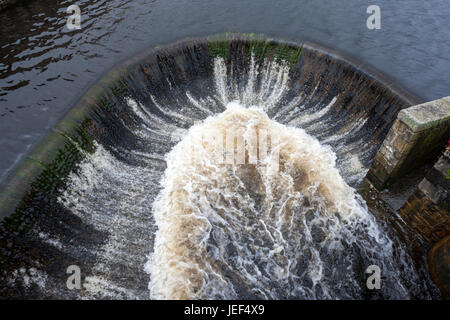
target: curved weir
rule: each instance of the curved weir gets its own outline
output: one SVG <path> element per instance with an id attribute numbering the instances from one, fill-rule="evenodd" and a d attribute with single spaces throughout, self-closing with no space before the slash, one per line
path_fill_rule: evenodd
<path id="1" fill-rule="evenodd" d="M 423 260 L 392 227 L 376 218 L 356 191 L 399 110 L 416 102 L 413 98 L 371 71 L 363 72 L 356 64 L 313 44 L 298 45 L 242 35 L 231 35 L 188 41 L 145 53 L 110 73 L 86 95 L 32 156 L 40 159 L 23 166 L 20 172 L 31 173 L 32 183 L 28 189 L 22 180 L 14 179 L 9 183 L 27 192 L 25 196 L 6 190 L 8 202 L 16 207 L 14 214 L 3 221 L 0 235 L 1 295 L 18 298 L 207 299 L 353 299 L 374 298 L 383 299 L 433 298 L 439 295 L 430 280 Z M 365 270 L 371 265 L 380 266 L 383 284 L 380 290 L 368 291 Z M 81 290 L 67 289 L 67 267 L 71 265 L 79 266 L 83 277 Z"/>

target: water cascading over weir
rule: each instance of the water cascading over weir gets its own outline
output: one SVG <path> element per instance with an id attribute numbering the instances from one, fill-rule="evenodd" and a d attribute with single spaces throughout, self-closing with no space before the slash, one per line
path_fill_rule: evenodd
<path id="1" fill-rule="evenodd" d="M 9 180 L 1 195 L 3 220 L 0 231 L 0 295 L 11 298 L 214 299 L 363 299 L 434 298 L 440 296 L 430 279 L 422 256 L 414 253 L 398 230 L 373 215 L 357 191 L 399 111 L 417 103 L 416 99 L 371 70 L 336 53 L 311 43 L 301 45 L 267 39 L 261 36 L 232 34 L 184 41 L 167 47 L 149 50 L 115 68 L 85 94 Z M 215 162 L 217 154 L 204 139 L 218 133 L 237 132 L 246 138 L 245 155 L 241 164 Z M 384 274 L 381 290 L 367 290 L 365 270 L 370 265 L 378 265 Z M 83 278 L 81 289 L 67 288 L 67 267 L 78 266 Z M 259 148 L 263 133 L 269 135 L 266 162 L 259 151 L 252 154 L 248 143 L 253 136 Z M 270 170 L 276 153 L 278 162 L 276 170 Z"/>

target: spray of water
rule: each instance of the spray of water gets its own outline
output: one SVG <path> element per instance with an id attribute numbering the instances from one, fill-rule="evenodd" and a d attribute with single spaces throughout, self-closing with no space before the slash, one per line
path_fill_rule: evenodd
<path id="1" fill-rule="evenodd" d="M 223 113 L 211 116 L 191 128 L 166 157 L 167 167 L 161 183 L 162 190 L 153 205 L 152 211 L 158 229 L 153 249 L 146 267 L 151 279 L 149 287 L 152 298 L 172 299 L 301 298 L 349 298 L 362 297 L 365 290 L 364 271 L 367 266 L 377 263 L 387 275 L 386 279 L 396 282 L 394 295 L 405 297 L 409 295 L 400 282 L 399 267 L 394 261 L 392 242 L 379 227 L 356 192 L 344 180 L 336 166 L 336 155 L 331 148 L 322 144 L 302 129 L 284 125 L 270 119 L 265 113 L 279 103 L 288 89 L 289 75 L 287 66 L 273 62 L 264 66 L 263 81 L 257 82 L 258 73 L 253 61 L 247 86 L 241 92 L 228 83 L 224 61 L 218 58 L 215 62 L 216 85 L 219 98 L 227 105 Z M 222 144 L 221 139 L 204 139 L 208 137 L 224 136 L 232 131 L 245 138 L 244 163 L 225 164 L 219 161 L 222 155 L 217 156 L 217 144 Z M 272 143 L 267 157 L 263 159 L 258 136 L 263 132 L 269 132 Z M 335 102 L 336 98 L 318 113 L 305 115 L 297 121 L 300 125 L 323 117 Z M 250 161 L 255 147 L 259 150 L 257 161 Z"/>
<path id="2" fill-rule="evenodd" d="M 292 82 L 288 65 L 282 62 L 251 62 L 241 75 L 234 74 L 221 58 L 214 60 L 214 88 L 208 89 L 210 96 L 175 88 L 172 97 L 164 99 L 151 96 L 144 102 L 130 96 L 121 101 L 130 116 L 119 120 L 134 144 L 98 145 L 95 153 L 88 156 L 70 176 L 58 201 L 88 225 L 106 235 L 106 240 L 100 247 L 87 251 L 96 259 L 86 278 L 80 298 L 149 298 L 145 283 L 149 281 L 150 297 L 158 299 L 270 298 L 277 299 L 350 299 L 367 297 L 365 269 L 374 264 L 381 268 L 383 280 L 379 298 L 410 298 L 413 291 L 426 292 L 408 254 L 396 245 L 368 211 L 364 202 L 351 186 L 365 175 L 368 163 L 361 161 L 371 149 L 362 144 L 363 132 L 368 117 L 360 116 L 335 130 L 333 113 L 338 97 L 324 104 L 304 106 L 317 89 L 308 94 L 290 94 Z M 63 252 L 86 250 L 57 242 Z M 231 154 L 242 161 L 225 161 Z M 235 142 L 232 149 L 217 147 Z"/>

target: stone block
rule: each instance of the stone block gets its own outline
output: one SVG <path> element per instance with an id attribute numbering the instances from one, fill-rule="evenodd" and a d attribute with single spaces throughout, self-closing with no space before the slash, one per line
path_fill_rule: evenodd
<path id="1" fill-rule="evenodd" d="M 410 107 L 406 109 L 401 110 L 398 115 L 398 119 L 405 123 L 413 132 L 420 132 L 431 128 L 441 123 L 448 122 L 450 119 L 450 96 L 441 99 Z"/>
<path id="2" fill-rule="evenodd" d="M 425 177 L 421 182 L 418 187 L 434 204 L 438 204 L 443 203 L 448 195 L 448 191 L 444 189 L 438 185 L 434 185 L 430 183 Z"/>
<path id="3" fill-rule="evenodd" d="M 386 170 L 381 170 L 373 165 L 369 170 L 367 177 L 377 189 L 382 189 L 387 185 L 409 172 L 423 164 L 434 156 L 436 156 L 450 134 L 450 97 L 446 97 L 441 99 L 414 106 L 400 111 L 397 118 L 391 128 L 381 146 L 375 158 L 379 160 L 376 163 L 377 166 L 384 165 Z"/>
<path id="4" fill-rule="evenodd" d="M 412 229 L 416 231 L 429 244 L 433 244 L 449 234 L 450 234 L 450 212 L 449 208 L 450 200 L 449 184 L 450 180 L 445 177 L 441 171 L 443 167 L 446 168 L 450 165 L 449 150 L 441 156 L 432 169 L 428 171 L 424 179 L 419 184 L 417 188 L 398 213 Z"/>

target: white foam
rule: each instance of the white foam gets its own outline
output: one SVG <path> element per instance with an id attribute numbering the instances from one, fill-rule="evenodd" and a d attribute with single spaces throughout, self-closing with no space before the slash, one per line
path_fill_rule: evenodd
<path id="1" fill-rule="evenodd" d="M 269 119 L 261 107 L 246 108 L 235 102 L 229 104 L 225 112 L 217 116 L 208 118 L 201 124 L 192 127 L 184 137 L 167 156 L 167 168 L 162 184 L 163 189 L 153 207 L 154 217 L 158 228 L 153 255 L 146 268 L 151 276 L 150 288 L 152 297 L 165 299 L 206 298 L 218 297 L 227 298 L 237 298 L 234 286 L 217 265 L 218 261 L 237 272 L 242 281 L 249 283 L 269 297 L 276 297 L 270 291 L 270 284 L 279 281 L 295 281 L 296 276 L 291 270 L 301 252 L 306 249 L 313 255 L 306 272 L 315 286 L 323 282 L 323 262 L 309 229 L 311 225 L 304 223 L 305 212 L 312 209 L 317 211 L 315 218 L 321 227 L 329 220 L 335 220 L 336 228 L 328 228 L 323 245 L 330 244 L 342 236 L 340 221 L 345 219 L 350 225 L 352 220 L 370 220 L 367 212 L 352 188 L 347 185 L 335 167 L 336 154 L 301 129 L 284 126 Z M 228 131 L 234 132 L 241 131 L 245 137 L 251 130 L 267 130 L 272 135 L 272 141 L 277 141 L 282 165 L 279 172 L 272 172 L 265 162 L 254 166 L 251 176 L 245 176 L 238 167 L 218 164 L 214 159 L 214 146 L 205 142 L 204 138 Z M 252 195 L 246 186 L 260 180 L 255 186 L 264 196 L 258 211 Z M 232 257 L 227 252 L 227 245 L 241 251 Z M 268 243 L 262 246 L 253 244 L 257 239 L 267 238 Z M 303 248 L 297 247 L 302 238 L 306 242 Z M 305 198 L 310 203 L 304 207 Z M 387 241 L 380 236 L 380 242 Z"/>

